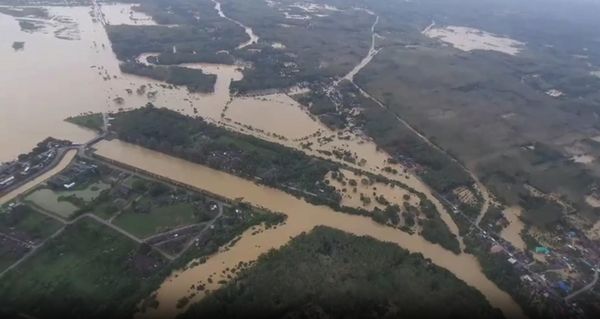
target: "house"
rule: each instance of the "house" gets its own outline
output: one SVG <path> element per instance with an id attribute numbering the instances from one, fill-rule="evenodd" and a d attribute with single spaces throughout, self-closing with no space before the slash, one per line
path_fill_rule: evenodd
<path id="1" fill-rule="evenodd" d="M 74 182 L 72 182 L 68 184 L 63 184 L 63 187 L 68 190 L 69 189 L 70 189 L 76 185 L 76 183 Z"/>
<path id="2" fill-rule="evenodd" d="M 546 255 L 550 253 L 550 250 L 546 247 L 543 246 L 539 246 L 535 248 L 535 253 L 540 254 L 544 254 Z"/>
<path id="3" fill-rule="evenodd" d="M 14 182 L 15 178 L 14 176 L 10 176 L 0 181 L 0 186 L 5 187 L 3 186 L 8 186 Z"/>

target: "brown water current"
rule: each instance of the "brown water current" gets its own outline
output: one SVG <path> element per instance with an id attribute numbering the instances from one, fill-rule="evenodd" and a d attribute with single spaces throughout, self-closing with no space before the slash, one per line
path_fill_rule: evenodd
<path id="1" fill-rule="evenodd" d="M 94 133 L 63 121 L 65 118 L 87 112 L 114 112 L 121 108 L 136 108 L 150 102 L 188 114 L 219 117 L 223 106 L 230 100 L 229 87 L 230 80 L 242 78 L 236 66 L 204 65 L 197 64 L 192 67 L 202 67 L 205 72 L 219 74 L 213 94 L 190 94 L 186 88 L 167 86 L 162 82 L 121 73 L 103 25 L 90 15 L 91 7 L 48 7 L 51 18 L 42 30 L 34 32 L 25 32 L 20 29 L 17 19 L 11 16 L 0 14 L 0 96 L 0 135 L 7 137 L 0 139 L 0 163 L 14 159 L 20 154 L 28 152 L 40 141 L 49 136 L 71 140 L 77 143 L 91 139 Z M 124 5 L 117 5 L 116 9 L 111 9 L 113 5 L 101 5 L 106 19 L 123 23 L 127 22 L 122 12 Z M 67 39 L 57 37 L 55 32 L 67 26 L 75 36 Z M 24 49 L 16 51 L 11 47 L 14 41 L 26 42 Z M 62 23 L 63 19 L 71 22 Z"/>
<path id="2" fill-rule="evenodd" d="M 214 273 L 221 274 L 224 269 L 235 267 L 242 261 L 254 261 L 261 254 L 271 249 L 280 247 L 299 234 L 320 225 L 336 228 L 359 236 L 366 235 L 383 241 L 395 243 L 412 252 L 418 252 L 431 259 L 434 263 L 451 271 L 458 277 L 484 294 L 493 306 L 500 308 L 509 317 L 524 317 L 521 309 L 508 294 L 501 290 L 483 274 L 477 261 L 472 255 L 464 254 L 456 255 L 417 236 L 407 234 L 396 229 L 378 225 L 368 218 L 340 213 L 325 206 L 315 206 L 281 191 L 259 185 L 247 180 L 180 159 L 119 141 L 102 141 L 97 146 L 97 153 L 101 155 L 132 166 L 229 198 L 243 197 L 246 202 L 272 210 L 285 213 L 288 217 L 285 225 L 253 235 L 248 231 L 229 249 L 211 256 L 206 263 L 175 272 L 161 285 L 157 292 L 159 307 L 139 316 L 156 317 L 172 317 L 184 309 L 177 309 L 176 304 L 179 299 L 190 294 L 190 286 L 198 282 L 207 282 L 208 277 Z M 191 302 L 200 300 L 203 295 L 196 295 Z M 218 284 L 206 285 L 211 290 L 217 288 Z"/>

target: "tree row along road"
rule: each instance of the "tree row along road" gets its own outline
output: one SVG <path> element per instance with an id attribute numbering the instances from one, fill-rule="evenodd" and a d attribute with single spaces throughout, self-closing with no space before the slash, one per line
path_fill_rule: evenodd
<path id="1" fill-rule="evenodd" d="M 363 96 L 373 101 L 380 107 L 387 110 L 393 114 L 397 121 L 406 127 L 418 137 L 431 147 L 443 153 L 452 161 L 461 167 L 472 179 L 474 181 L 483 201 L 480 211 L 476 219 L 476 224 L 479 225 L 489 207 L 491 199 L 488 190 L 480 181 L 474 172 L 465 166 L 456 158 L 444 149 L 433 142 L 414 127 L 398 114 L 389 109 L 385 104 L 373 96 L 357 84 L 354 80 L 355 75 L 359 73 L 362 69 L 368 65 L 371 61 L 383 48 L 376 48 L 376 39 L 378 35 L 376 32 L 376 28 L 379 21 L 379 16 L 376 16 L 375 22 L 371 27 L 372 40 L 370 49 L 366 56 L 346 75 L 342 78 L 350 81 Z M 461 236 L 459 239 L 462 248 L 464 246 Z M 338 85 L 340 81 L 339 80 L 334 82 L 334 86 Z M 374 15 L 374 13 L 367 11 L 369 14 Z"/>

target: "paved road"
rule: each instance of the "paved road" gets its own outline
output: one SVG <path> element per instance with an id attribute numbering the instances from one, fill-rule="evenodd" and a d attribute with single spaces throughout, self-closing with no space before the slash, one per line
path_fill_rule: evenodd
<path id="1" fill-rule="evenodd" d="M 194 243 L 197 238 L 198 238 L 208 230 L 223 214 L 223 204 L 219 202 L 218 205 L 219 212 L 217 216 L 206 225 L 196 236 L 189 241 L 179 253 L 174 256 L 174 259 L 176 259 L 183 255 Z"/>
<path id="2" fill-rule="evenodd" d="M 565 301 L 567 302 L 574 298 L 580 294 L 592 289 L 597 282 L 599 278 L 599 273 L 597 269 L 596 268 L 593 281 L 589 283 L 589 284 L 578 290 L 572 293 L 565 297 Z"/>

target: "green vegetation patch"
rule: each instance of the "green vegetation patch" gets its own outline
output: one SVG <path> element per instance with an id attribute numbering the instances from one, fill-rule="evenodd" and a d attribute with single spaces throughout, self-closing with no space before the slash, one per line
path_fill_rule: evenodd
<path id="1" fill-rule="evenodd" d="M 175 85 L 185 85 L 190 92 L 194 92 L 209 93 L 214 91 L 214 86 L 216 82 L 216 75 L 210 74 L 206 74 L 201 70 L 175 66 L 157 66 L 147 65 L 131 62 L 127 62 L 120 65 L 120 68 L 122 72 L 148 77 L 157 80 L 166 82 Z"/>
<path id="2" fill-rule="evenodd" d="M 13 208 L 4 212 L 0 213 L 0 232 L 21 240 L 27 242 L 37 242 L 47 238 L 61 227 L 61 223 L 52 218 L 39 213 L 30 206 L 21 204 L 22 205 L 17 205 Z"/>
<path id="3" fill-rule="evenodd" d="M 67 118 L 66 121 L 77 125 L 91 129 L 97 131 L 101 131 L 104 124 L 103 117 L 101 113 L 92 113 L 90 114 L 86 114 Z"/>
<path id="4" fill-rule="evenodd" d="M 256 265 L 241 272 L 237 278 L 221 289 L 211 293 L 199 303 L 192 305 L 182 318 L 242 318 L 246 317 L 275 318 L 370 318 L 393 317 L 444 318 L 472 317 L 481 318 L 502 318 L 500 311 L 491 307 L 482 294 L 458 279 L 448 271 L 432 264 L 419 254 L 411 254 L 395 245 L 364 237 L 358 237 L 325 227 L 318 227 L 308 234 L 303 234 L 278 251 L 272 251 L 260 257 Z"/>
<path id="5" fill-rule="evenodd" d="M 34 317 L 59 316 L 86 318 L 121 318 L 131 316 L 137 302 L 144 297 L 155 282 L 154 278 L 164 264 L 163 260 L 148 249 L 140 246 L 105 226 L 87 220 L 83 220 L 67 227 L 63 233 L 50 241 L 32 257 L 7 274 L 0 282 L 1 313 L 13 316 L 17 313 L 25 313 Z"/>
<path id="6" fill-rule="evenodd" d="M 169 230 L 180 226 L 202 222 L 195 213 L 196 209 L 191 203 L 174 203 L 169 205 L 152 207 L 146 212 L 136 212 L 135 208 L 127 210 L 116 218 L 113 222 L 118 226 L 133 234 L 138 237 L 142 238 Z M 136 205 L 153 205 L 147 200 L 142 200 Z"/>

